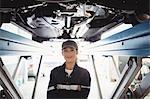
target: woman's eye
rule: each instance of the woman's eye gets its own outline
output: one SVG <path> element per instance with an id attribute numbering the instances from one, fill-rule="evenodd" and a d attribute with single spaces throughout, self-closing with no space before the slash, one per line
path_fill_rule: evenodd
<path id="1" fill-rule="evenodd" d="M 64 52 L 69 52 L 66 50 L 64 50 Z"/>
<path id="2" fill-rule="evenodd" d="M 74 51 L 74 49 L 71 49 L 71 51 Z"/>
<path id="3" fill-rule="evenodd" d="M 76 50 L 74 49 L 65 49 L 62 51 L 67 52 L 74 52 Z"/>

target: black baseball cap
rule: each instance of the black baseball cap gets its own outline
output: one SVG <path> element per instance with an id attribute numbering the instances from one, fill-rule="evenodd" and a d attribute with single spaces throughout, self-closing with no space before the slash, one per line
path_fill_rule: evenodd
<path id="1" fill-rule="evenodd" d="M 64 49 L 68 47 L 74 48 L 74 49 L 78 50 L 78 47 L 76 42 L 72 40 L 68 40 L 62 43 L 62 49 Z"/>

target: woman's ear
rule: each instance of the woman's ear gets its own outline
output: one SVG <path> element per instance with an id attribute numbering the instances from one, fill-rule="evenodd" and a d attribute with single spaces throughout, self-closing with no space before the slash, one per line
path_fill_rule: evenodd
<path id="1" fill-rule="evenodd" d="M 61 52 L 64 57 L 63 49 L 62 52 Z"/>
<path id="2" fill-rule="evenodd" d="M 76 54 L 78 54 L 78 50 L 76 50 Z"/>

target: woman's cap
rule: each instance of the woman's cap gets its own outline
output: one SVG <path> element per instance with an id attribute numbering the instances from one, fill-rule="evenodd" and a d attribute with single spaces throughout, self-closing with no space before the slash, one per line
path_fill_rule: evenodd
<path id="1" fill-rule="evenodd" d="M 68 40 L 62 43 L 62 49 L 64 49 L 68 47 L 74 48 L 74 49 L 78 50 L 78 47 L 76 42 L 72 40 Z"/>

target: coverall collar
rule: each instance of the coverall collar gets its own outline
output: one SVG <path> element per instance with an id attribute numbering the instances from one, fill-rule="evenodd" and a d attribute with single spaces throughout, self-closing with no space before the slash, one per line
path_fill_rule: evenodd
<path id="1" fill-rule="evenodd" d="M 76 62 L 73 68 L 73 72 L 71 74 L 76 71 L 78 67 L 77 63 Z M 65 67 L 66 67 L 65 63 L 62 65 L 65 73 L 67 73 L 65 71 Z"/>
<path id="2" fill-rule="evenodd" d="M 76 62 L 73 68 L 73 70 L 77 68 L 78 66 Z M 65 63 L 62 65 L 64 68 L 64 70 L 66 66 Z"/>

